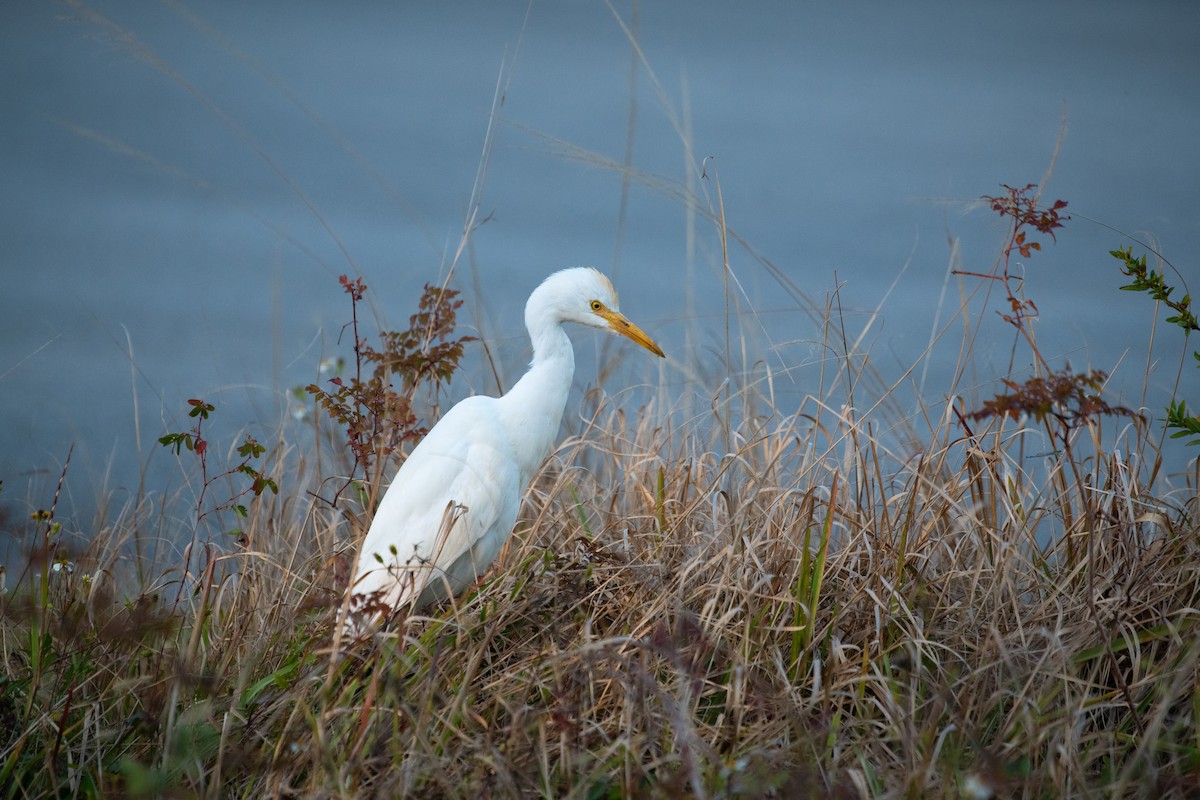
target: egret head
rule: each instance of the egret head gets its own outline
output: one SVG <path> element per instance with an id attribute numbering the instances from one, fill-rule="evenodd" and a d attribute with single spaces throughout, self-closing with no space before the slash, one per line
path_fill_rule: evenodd
<path id="1" fill-rule="evenodd" d="M 526 307 L 526 321 L 531 330 L 539 323 L 548 318 L 558 322 L 568 321 L 608 330 L 626 337 L 661 357 L 666 356 L 653 340 L 619 311 L 617 292 L 608 278 L 597 270 L 588 266 L 561 270 L 549 276 L 531 295 Z"/>

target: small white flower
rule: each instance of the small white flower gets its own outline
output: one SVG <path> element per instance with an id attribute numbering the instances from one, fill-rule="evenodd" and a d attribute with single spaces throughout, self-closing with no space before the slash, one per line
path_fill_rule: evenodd
<path id="1" fill-rule="evenodd" d="M 993 795 L 993 791 L 991 787 L 985 783 L 978 774 L 972 774 L 967 777 L 962 786 L 964 797 L 974 800 L 989 800 Z"/>

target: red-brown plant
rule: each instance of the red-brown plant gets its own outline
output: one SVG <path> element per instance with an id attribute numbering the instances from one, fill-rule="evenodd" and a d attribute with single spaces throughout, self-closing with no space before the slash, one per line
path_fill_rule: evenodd
<path id="1" fill-rule="evenodd" d="M 437 385 L 450 379 L 462 356 L 464 344 L 475 339 L 469 336 L 453 337 L 457 312 L 462 303 L 456 290 L 431 284 L 425 284 L 416 313 L 410 316 L 408 328 L 401 331 L 380 331 L 380 349 L 371 346 L 359 331 L 358 307 L 368 289 L 363 279 L 341 275 L 338 280 L 352 302 L 351 332 L 354 340 L 354 376 L 347 378 L 336 376 L 329 379 L 330 389 L 312 383 L 305 388 L 327 416 L 345 430 L 347 448 L 354 461 L 349 476 L 329 502 L 333 505 L 360 472 L 369 485 L 378 474 L 379 468 L 405 444 L 419 439 L 427 433 L 414 410 L 413 396 L 422 385 Z"/>

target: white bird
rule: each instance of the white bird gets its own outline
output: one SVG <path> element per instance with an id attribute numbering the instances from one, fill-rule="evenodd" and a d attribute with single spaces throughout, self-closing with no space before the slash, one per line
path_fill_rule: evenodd
<path id="1" fill-rule="evenodd" d="M 574 322 L 623 335 L 661 357 L 666 357 L 658 345 L 619 311 L 617 294 L 608 278 L 593 268 L 571 268 L 552 274 L 532 292 L 525 307 L 525 323 L 534 348 L 530 369 L 506 394 L 497 398 L 482 396 L 468 397 L 451 408 L 406 458 L 384 495 L 362 545 L 351 591 L 351 611 L 373 623 L 382 615 L 409 605 L 419 608 L 459 592 L 479 579 L 493 562 L 513 529 L 526 486 L 549 454 L 558 432 L 574 373 L 574 352 L 562 323 Z M 351 621 L 350 630 L 364 630 Z"/>

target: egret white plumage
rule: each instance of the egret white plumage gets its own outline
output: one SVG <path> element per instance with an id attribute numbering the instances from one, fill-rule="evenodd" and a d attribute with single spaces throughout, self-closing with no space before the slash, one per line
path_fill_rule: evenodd
<path id="1" fill-rule="evenodd" d="M 548 455 L 558 432 L 574 373 L 574 352 L 562 323 L 572 322 L 621 334 L 661 357 L 665 357 L 658 345 L 619 311 L 617 294 L 608 278 L 593 268 L 572 268 L 553 273 L 533 291 L 525 307 L 525 322 L 534 349 L 528 372 L 502 397 L 471 396 L 452 407 L 406 458 L 380 503 L 361 548 L 352 588 L 351 608 L 368 608 L 373 615 L 413 604 L 416 609 L 466 588 L 482 576 L 501 550 L 516 521 L 521 499 L 529 482 Z"/>

